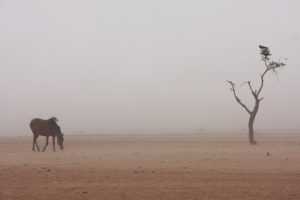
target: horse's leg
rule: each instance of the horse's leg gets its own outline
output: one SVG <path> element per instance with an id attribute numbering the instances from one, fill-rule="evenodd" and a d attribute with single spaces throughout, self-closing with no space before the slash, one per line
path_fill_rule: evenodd
<path id="1" fill-rule="evenodd" d="M 53 151 L 56 152 L 55 145 L 55 136 L 54 135 L 52 136 L 53 140 Z"/>
<path id="2" fill-rule="evenodd" d="M 40 152 L 40 149 L 37 142 L 37 139 L 39 135 L 37 134 L 35 137 L 35 141 L 36 147 L 38 152 Z"/>
<path id="3" fill-rule="evenodd" d="M 38 152 L 39 150 L 40 152 L 39 147 L 36 141 L 37 141 L 38 135 L 39 134 L 34 134 L 33 137 L 33 142 L 32 151 L 35 151 L 35 145 L 36 145 Z"/>
<path id="4" fill-rule="evenodd" d="M 44 146 L 42 151 L 44 152 L 47 146 L 48 146 L 48 142 L 49 136 L 46 136 L 46 142 L 45 146 Z"/>
<path id="5" fill-rule="evenodd" d="M 37 137 L 36 138 L 35 134 L 33 134 L 33 142 L 32 151 L 36 152 L 35 151 L 35 145 Z"/>

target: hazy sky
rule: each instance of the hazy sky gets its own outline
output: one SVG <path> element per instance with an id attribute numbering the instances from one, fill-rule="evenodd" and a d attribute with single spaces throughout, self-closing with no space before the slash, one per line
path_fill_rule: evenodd
<path id="1" fill-rule="evenodd" d="M 274 59 L 284 56 L 288 57 L 287 66 L 279 72 L 278 79 L 271 73 L 267 75 L 266 84 L 262 93 L 264 97 L 254 126 L 259 129 L 300 129 L 300 23 L 300 0 L 254 0 L 250 1 L 234 0 L 219 1 L 207 0 L 153 0 L 149 1 L 137 0 L 103 0 L 99 1 L 53 0 L 0 0 L 0 135 L 30 135 L 29 122 L 34 117 L 47 118 L 54 116 L 60 119 L 59 123 L 66 134 L 79 133 L 154 132 L 168 132 L 193 131 L 202 128 L 208 130 L 235 129 L 247 128 L 248 115 L 235 101 L 226 80 L 232 80 L 239 85 L 244 81 L 251 80 L 256 87 L 259 82 L 259 74 L 263 72 L 264 66 L 260 58 L 258 44 L 269 46 Z M 238 87 L 237 91 L 243 101 L 252 107 L 253 101 L 247 87 Z"/>

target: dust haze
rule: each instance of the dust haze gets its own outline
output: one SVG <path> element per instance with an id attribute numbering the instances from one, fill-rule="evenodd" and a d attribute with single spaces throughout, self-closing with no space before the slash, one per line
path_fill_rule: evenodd
<path id="1" fill-rule="evenodd" d="M 263 67 L 259 54 L 258 45 L 263 44 L 271 48 L 274 58 L 288 57 L 287 67 L 279 73 L 278 81 L 274 75 L 269 75 L 263 94 L 265 101 L 261 106 L 255 126 L 259 129 L 299 129 L 299 105 L 300 95 L 296 88 L 300 86 L 299 76 L 300 72 L 298 54 L 300 48 L 298 20 L 300 16 L 298 9 L 300 5 L 299 1 L 253 1 L 245 3 L 238 1 L 136 1 L 46 1 L 8 1 L 2 0 L 0 4 L 0 62 L 1 120 L 0 135 L 30 135 L 28 125 L 30 120 L 35 117 L 48 118 L 54 116 L 59 119 L 65 133 L 83 133 L 174 132 L 195 131 L 200 129 L 211 130 L 239 130 L 246 128 L 247 116 L 235 102 L 226 82 L 227 78 L 239 82 L 250 80 L 258 84 Z M 246 87 L 239 87 L 238 92 L 249 105 L 253 105 Z"/>
<path id="2" fill-rule="evenodd" d="M 86 199 L 129 200 L 152 199 L 265 200 L 300 199 L 300 127 L 299 123 L 300 49 L 300 2 L 295 0 L 238 1 L 154 0 L 108 0 L 99 1 L 55 0 L 49 1 L 27 0 L 0 0 L 0 183 L 0 199 L 11 200 Z M 227 80 L 235 81 L 237 94 L 250 109 L 254 106 L 253 98 L 244 82 L 249 80 L 254 88 L 259 87 L 261 74 L 265 69 L 259 49 L 269 52 L 267 48 L 258 45 L 269 46 L 274 60 L 287 56 L 286 66 L 276 74 L 268 73 L 265 79 L 263 91 L 257 100 L 263 96 L 254 125 L 255 143 L 247 136 L 248 113 L 236 102 Z M 37 117 L 50 120 L 35 119 L 31 124 L 34 138 L 29 127 L 30 120 Z"/>

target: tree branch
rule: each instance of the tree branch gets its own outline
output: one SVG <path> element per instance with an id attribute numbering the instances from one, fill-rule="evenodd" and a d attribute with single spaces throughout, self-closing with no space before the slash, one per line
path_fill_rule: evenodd
<path id="1" fill-rule="evenodd" d="M 265 71 L 264 71 L 262 75 L 261 73 L 261 84 L 259 89 L 257 93 L 257 97 L 259 95 L 263 87 L 264 83 L 264 77 L 267 73 L 268 71 L 273 70 L 276 72 L 277 72 L 276 69 L 284 66 L 285 64 L 280 62 L 276 62 L 272 61 L 268 63 L 266 59 L 263 59 L 264 62 L 266 67 Z"/>
<path id="2" fill-rule="evenodd" d="M 269 65 L 268 64 L 268 58 L 265 58 L 262 54 L 261 57 L 262 55 L 262 60 L 263 60 L 266 68 L 268 69 Z"/>
<path id="3" fill-rule="evenodd" d="M 261 84 L 259 89 L 257 93 L 257 97 L 259 95 L 263 87 L 264 83 L 264 77 L 266 73 L 271 69 L 267 68 L 264 72 L 265 73 L 261 74 Z"/>
<path id="4" fill-rule="evenodd" d="M 256 90 L 255 92 L 252 87 L 252 86 L 250 81 L 247 82 L 252 94 L 253 95 L 256 100 L 257 98 Z"/>
<path id="5" fill-rule="evenodd" d="M 251 115 L 252 113 L 245 104 L 241 102 L 240 98 L 237 97 L 235 89 L 235 84 L 231 81 L 227 80 L 227 82 L 231 85 L 231 89 L 233 92 L 235 98 L 238 103 Z"/>

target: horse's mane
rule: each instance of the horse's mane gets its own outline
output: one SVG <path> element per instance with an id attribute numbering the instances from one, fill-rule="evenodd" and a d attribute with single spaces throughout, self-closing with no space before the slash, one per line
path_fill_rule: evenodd
<path id="1" fill-rule="evenodd" d="M 57 123 L 58 119 L 56 117 L 52 117 L 48 119 L 51 123 L 52 122 L 55 126 L 59 128 L 58 124 Z"/>
<path id="2" fill-rule="evenodd" d="M 58 120 L 56 117 L 52 117 L 48 119 L 49 121 L 53 123 L 53 124 L 59 132 L 59 135 L 63 135 L 61 132 L 60 126 L 56 123 Z"/>
<path id="3" fill-rule="evenodd" d="M 56 117 L 52 117 L 48 120 L 51 120 L 56 123 L 58 120 Z"/>

